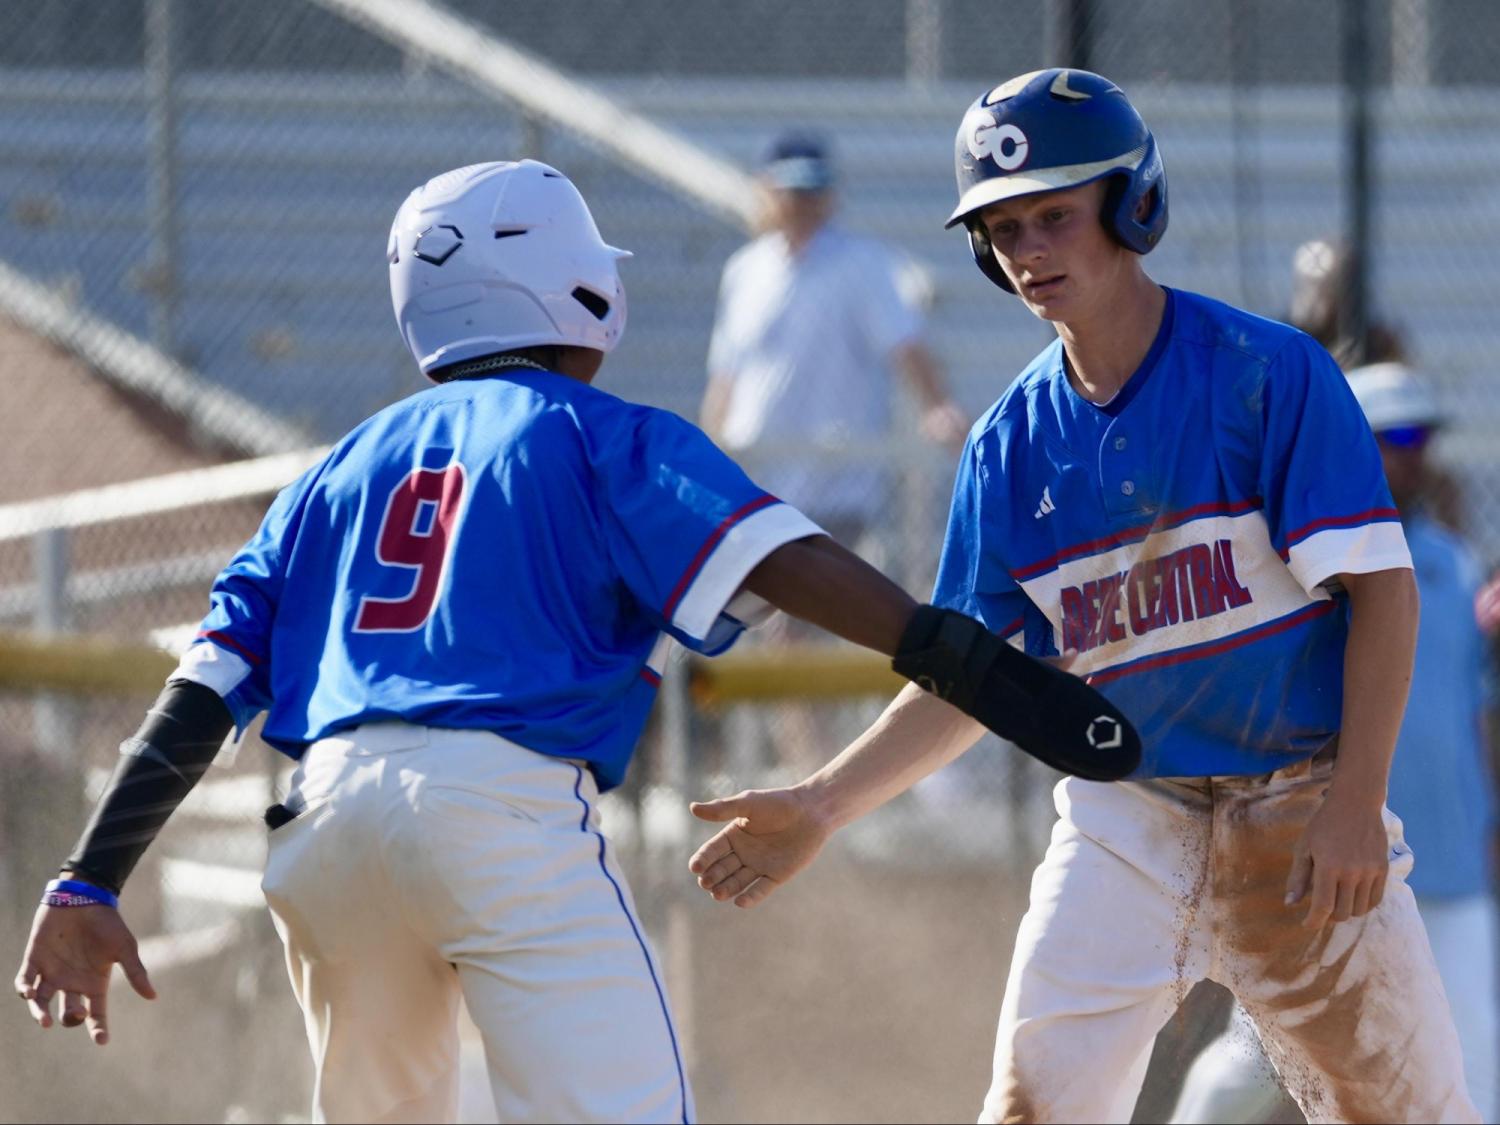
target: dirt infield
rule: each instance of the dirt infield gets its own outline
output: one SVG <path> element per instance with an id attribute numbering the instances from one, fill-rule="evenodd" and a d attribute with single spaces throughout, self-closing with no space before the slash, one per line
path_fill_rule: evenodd
<path id="1" fill-rule="evenodd" d="M 687 994 L 676 1001 L 686 1020 L 699 1111 L 704 1121 L 973 1121 L 987 1087 L 994 1030 L 1016 926 L 1025 906 L 1023 882 L 978 869 L 945 874 L 872 869 L 849 857 L 830 857 L 751 912 L 689 900 L 664 936 L 675 991 L 686 960 L 693 970 Z M 673 947 L 672 937 L 688 933 L 691 948 Z"/>

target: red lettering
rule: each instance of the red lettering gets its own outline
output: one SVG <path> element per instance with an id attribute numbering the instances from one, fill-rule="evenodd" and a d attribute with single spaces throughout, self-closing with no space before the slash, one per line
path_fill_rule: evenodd
<path id="1" fill-rule="evenodd" d="M 434 610 L 454 533 L 465 483 L 463 467 L 456 463 L 443 470 L 418 469 L 407 475 L 388 496 L 385 514 L 376 537 L 376 558 L 382 565 L 416 570 L 409 593 L 399 598 L 382 598 L 367 594 L 361 599 L 354 627 L 355 632 L 411 632 L 424 626 Z"/>
<path id="2" fill-rule="evenodd" d="M 1060 596 L 1060 604 L 1062 619 L 1063 650 L 1086 651 L 1088 630 L 1087 631 L 1085 600 L 1079 589 L 1075 587 L 1063 587 Z"/>
<path id="3" fill-rule="evenodd" d="M 1216 591 L 1221 600 L 1229 607 L 1236 608 L 1250 603 L 1253 599 L 1249 591 L 1238 582 L 1234 565 L 1232 540 L 1222 539 L 1216 542 L 1214 550 L 1214 580 Z"/>
<path id="4" fill-rule="evenodd" d="M 1102 644 L 1101 629 L 1102 624 L 1100 588 L 1102 583 L 1096 580 L 1083 583 L 1082 591 L 1084 632 L 1084 643 L 1079 651 L 1088 651 Z"/>
<path id="5" fill-rule="evenodd" d="M 1101 583 L 1101 616 L 1105 641 L 1116 642 L 1125 639 L 1126 633 L 1121 618 L 1122 587 L 1126 576 L 1125 572 L 1106 577 Z"/>
<path id="6" fill-rule="evenodd" d="M 1155 563 L 1151 560 L 1132 567 L 1126 581 L 1126 595 L 1131 631 L 1138 636 L 1145 634 L 1153 627 L 1152 621 L 1159 598 L 1159 586 L 1155 582 Z"/>
<path id="7" fill-rule="evenodd" d="M 1224 607 L 1215 590 L 1213 579 L 1213 570 L 1211 553 L 1206 545 L 1196 544 L 1185 549 L 1187 567 L 1189 572 L 1196 616 L 1200 619 L 1222 612 Z"/>
<path id="8" fill-rule="evenodd" d="M 1191 594 L 1185 563 L 1185 551 L 1177 551 L 1163 558 L 1163 576 L 1167 623 L 1173 626 L 1180 621 L 1190 621 L 1194 619 Z"/>

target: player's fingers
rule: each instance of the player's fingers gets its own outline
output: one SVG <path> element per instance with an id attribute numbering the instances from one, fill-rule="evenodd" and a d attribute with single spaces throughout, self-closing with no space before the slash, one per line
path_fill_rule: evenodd
<path id="1" fill-rule="evenodd" d="M 1386 879 L 1384 874 L 1373 881 L 1370 888 L 1368 911 L 1374 911 L 1383 901 L 1386 885 Z"/>
<path id="2" fill-rule="evenodd" d="M 1298 850 L 1294 855 L 1286 886 L 1284 902 L 1287 906 L 1296 905 L 1306 894 L 1312 877 L 1312 863 L 1310 857 Z"/>
<path id="3" fill-rule="evenodd" d="M 701 875 L 713 865 L 734 852 L 727 832 L 721 832 L 699 847 L 689 861 L 689 869 L 692 873 Z"/>
<path id="4" fill-rule="evenodd" d="M 1360 917 L 1367 913 L 1370 908 L 1370 900 L 1373 889 L 1373 882 L 1367 880 L 1360 882 L 1354 890 L 1351 911 L 1351 916 Z"/>
<path id="5" fill-rule="evenodd" d="M 137 946 L 133 942 L 121 958 L 120 964 L 127 980 L 138 995 L 149 1000 L 156 999 L 157 994 L 150 980 L 146 969 L 139 957 Z M 101 1006 L 105 998 L 102 991 L 99 998 Z"/>
<path id="6" fill-rule="evenodd" d="M 1354 911 L 1355 896 L 1360 884 L 1354 876 L 1346 876 L 1337 880 L 1332 918 L 1336 922 L 1342 922 L 1348 920 Z"/>
<path id="7" fill-rule="evenodd" d="M 107 990 L 86 996 L 88 1033 L 95 1044 L 101 1046 L 106 1045 L 109 1039 L 107 1012 Z"/>
<path id="8" fill-rule="evenodd" d="M 31 961 L 27 960 L 22 965 L 13 982 L 17 995 L 25 1001 L 33 998 L 41 974 Z"/>
<path id="9" fill-rule="evenodd" d="M 744 864 L 736 853 L 731 853 L 710 866 L 699 875 L 698 882 L 705 890 L 712 890 L 727 878 L 743 868 Z"/>
<path id="10" fill-rule="evenodd" d="M 777 881 L 769 877 L 762 877 L 735 899 L 735 906 L 742 908 L 750 908 L 765 900 L 780 885 Z"/>
<path id="11" fill-rule="evenodd" d="M 63 992 L 60 1019 L 63 1027 L 77 1027 L 83 1023 L 87 1015 L 84 999 L 81 994 L 72 992 Z"/>
<path id="12" fill-rule="evenodd" d="M 52 1026 L 53 1020 L 52 1014 L 50 1009 L 51 1001 L 56 990 L 43 978 L 36 984 L 27 1000 L 28 1007 L 34 1020 L 44 1029 Z"/>
<path id="13" fill-rule="evenodd" d="M 760 877 L 758 873 L 751 869 L 742 867 L 715 886 L 710 892 L 716 901 L 724 901 L 740 895 L 754 884 Z"/>
<path id="14" fill-rule="evenodd" d="M 748 793 L 742 792 L 731 797 L 702 802 L 692 802 L 689 807 L 694 816 L 707 821 L 720 822 L 732 820 L 743 814 L 743 806 Z"/>
<path id="15" fill-rule="evenodd" d="M 1310 895 L 1309 907 L 1302 924 L 1309 929 L 1321 929 L 1327 922 L 1334 909 L 1336 901 L 1336 887 L 1335 880 L 1314 866 Z"/>

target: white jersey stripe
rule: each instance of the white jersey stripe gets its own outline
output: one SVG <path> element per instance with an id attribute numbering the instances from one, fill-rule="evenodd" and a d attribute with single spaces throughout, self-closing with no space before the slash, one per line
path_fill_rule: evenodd
<path id="1" fill-rule="evenodd" d="M 1228 637 L 1264 625 L 1330 596 L 1326 591 L 1308 592 L 1294 579 L 1273 549 L 1263 512 L 1256 510 L 1233 516 L 1216 516 L 1185 523 L 1102 553 L 1065 562 L 1055 570 L 1021 583 L 1026 593 L 1049 616 L 1058 650 L 1074 649 L 1081 653 L 1073 671 L 1089 674 L 1146 657 Z"/>
<path id="2" fill-rule="evenodd" d="M 183 655 L 177 667 L 168 680 L 187 680 L 209 688 L 222 697 L 227 696 L 249 676 L 251 667 L 244 658 L 208 638 L 200 638 L 199 642 L 191 645 Z"/>
<path id="3" fill-rule="evenodd" d="M 1338 573 L 1369 573 L 1389 569 L 1412 569 L 1413 564 L 1402 526 L 1398 521 L 1386 521 L 1349 528 L 1330 529 L 1318 532 L 1291 547 L 1287 563 L 1291 572 L 1306 590 L 1311 591 Z"/>
<path id="4" fill-rule="evenodd" d="M 676 605 L 671 621 L 674 626 L 693 638 L 705 638 L 750 571 L 776 548 L 795 540 L 827 533 L 798 510 L 784 503 L 774 503 L 750 514 L 726 532 Z"/>

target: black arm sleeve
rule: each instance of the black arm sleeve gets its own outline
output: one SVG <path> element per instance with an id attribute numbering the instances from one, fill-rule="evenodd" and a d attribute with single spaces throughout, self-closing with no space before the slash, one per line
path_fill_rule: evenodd
<path id="1" fill-rule="evenodd" d="M 1021 652 L 966 615 L 930 606 L 920 606 L 906 627 L 892 665 L 895 671 L 983 723 L 988 728 L 1053 768 L 1090 780 L 1117 781 L 1134 771 L 1142 761 L 1139 736 L 1122 712 L 1083 680 Z"/>
<path id="2" fill-rule="evenodd" d="M 162 691 L 134 736 L 122 744 L 120 760 L 91 819 L 62 870 L 70 870 L 87 880 L 118 894 L 135 865 L 170 816 L 207 769 L 234 722 L 221 697 L 209 687 L 174 679 Z"/>

